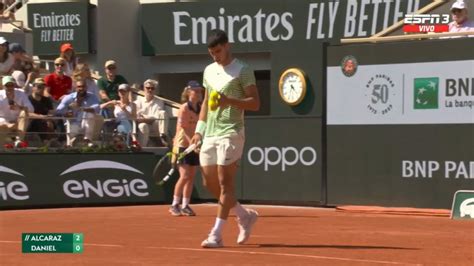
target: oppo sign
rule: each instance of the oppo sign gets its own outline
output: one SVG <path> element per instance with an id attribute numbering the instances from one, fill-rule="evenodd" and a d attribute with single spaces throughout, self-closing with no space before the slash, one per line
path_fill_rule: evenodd
<path id="1" fill-rule="evenodd" d="M 264 166 L 264 171 L 268 171 L 269 167 L 274 166 L 280 167 L 283 172 L 286 170 L 287 166 L 293 166 L 299 164 L 306 166 L 311 166 L 316 162 L 317 158 L 317 154 L 315 149 L 309 146 L 304 147 L 299 150 L 294 147 L 280 147 L 282 148 L 271 146 L 273 147 L 253 147 L 249 149 L 247 157 L 250 164 L 257 166 L 262 165 Z"/>

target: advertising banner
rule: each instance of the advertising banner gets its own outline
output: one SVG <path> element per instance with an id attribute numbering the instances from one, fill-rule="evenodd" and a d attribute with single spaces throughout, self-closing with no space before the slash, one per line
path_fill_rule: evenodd
<path id="1" fill-rule="evenodd" d="M 43 3 L 28 3 L 28 25 L 33 31 L 33 53 L 36 55 L 59 55 L 60 46 L 65 43 L 71 43 L 76 53 L 89 53 L 89 28 L 88 1 L 70 2 Z"/>
<path id="2" fill-rule="evenodd" d="M 155 185 L 155 181 L 151 177 L 151 173 L 157 158 L 152 154 L 25 154 L 3 154 L 0 163 L 0 209 L 13 208 L 59 206 L 85 206 L 89 205 L 149 203 L 164 201 L 165 197 L 164 193 Z"/>
<path id="3" fill-rule="evenodd" d="M 360 64 L 356 74 L 348 77 L 341 70 L 340 66 L 329 67 L 327 71 L 328 81 L 328 125 L 372 124 L 474 124 L 474 60 L 462 60 L 460 61 L 427 62 L 399 64 L 367 65 Z"/>
<path id="4" fill-rule="evenodd" d="M 337 42 L 342 38 L 368 37 L 403 19 L 404 15 L 413 13 L 432 2 L 432 0 L 418 0 L 408 1 L 402 0 L 384 1 L 367 1 L 351 0 L 347 1 L 331 0 L 267 0 L 253 1 L 249 0 L 231 1 L 213 1 L 167 3 L 145 3 L 141 5 L 142 37 L 142 55 L 197 54 L 206 53 L 207 34 L 211 29 L 218 28 L 228 32 L 229 41 L 234 44 L 234 52 L 256 52 L 271 51 L 273 47 L 278 47 L 285 43 L 323 42 L 333 40 Z"/>
<path id="5" fill-rule="evenodd" d="M 322 161 L 323 157 L 321 145 L 322 119 L 309 118 L 280 118 L 264 119 L 257 118 L 246 120 L 246 143 L 242 159 L 243 198 L 251 200 L 274 200 L 297 202 L 320 202 L 322 185 Z M 287 126 L 291 123 L 291 127 Z"/>
<path id="6" fill-rule="evenodd" d="M 322 202 L 322 172 L 323 156 L 321 144 L 321 118 L 269 118 L 247 117 L 245 121 L 245 144 L 244 149 L 235 178 L 236 195 L 239 200 L 249 200 L 267 202 L 290 202 L 294 204 L 300 203 L 316 205 Z M 215 199 L 202 184 L 200 174 L 198 170 L 193 197 L 201 199 Z M 292 126 L 288 127 L 290 121 Z"/>
<path id="7" fill-rule="evenodd" d="M 327 157 L 328 183 L 327 187 L 328 203 L 332 205 L 348 204 L 405 207 L 440 208 L 449 209 L 455 192 L 459 190 L 474 190 L 474 53 L 465 53 L 474 43 L 472 37 L 449 40 L 429 40 L 406 42 L 334 46 L 328 47 L 327 112 Z"/>

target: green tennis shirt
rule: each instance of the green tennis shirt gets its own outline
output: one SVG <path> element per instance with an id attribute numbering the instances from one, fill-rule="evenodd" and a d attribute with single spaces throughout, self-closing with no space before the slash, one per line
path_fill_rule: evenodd
<path id="1" fill-rule="evenodd" d="M 254 72 L 248 65 L 237 59 L 234 59 L 231 63 L 225 66 L 222 66 L 216 63 L 209 64 L 204 71 L 203 80 L 203 85 L 209 95 L 212 89 L 232 98 L 243 99 L 245 96 L 244 89 L 249 86 L 256 84 Z M 205 137 L 220 136 L 225 136 L 233 133 L 237 133 L 244 128 L 244 111 L 235 107 L 229 106 L 225 108 L 218 107 L 215 111 L 211 111 L 208 107 Z"/>

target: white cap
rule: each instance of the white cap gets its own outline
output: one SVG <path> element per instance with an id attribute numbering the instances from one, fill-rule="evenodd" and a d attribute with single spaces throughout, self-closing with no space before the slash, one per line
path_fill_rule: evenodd
<path id="1" fill-rule="evenodd" d="M 106 68 L 112 65 L 116 66 L 116 64 L 117 66 L 116 61 L 112 60 L 107 60 L 105 63 L 105 68 Z"/>
<path id="2" fill-rule="evenodd" d="M 15 79 L 16 83 L 19 87 L 23 87 L 26 81 L 26 79 L 25 74 L 21 71 L 17 70 L 12 72 L 11 76 Z"/>
<path id="3" fill-rule="evenodd" d="M 7 39 L 2 36 L 0 36 L 0 45 L 1 45 L 8 42 Z"/>
<path id="4" fill-rule="evenodd" d="M 128 84 L 124 83 L 122 84 L 120 84 L 118 88 L 118 90 L 123 90 L 128 91 L 130 90 L 130 86 Z"/>
<path id="5" fill-rule="evenodd" d="M 466 9 L 467 7 L 466 3 L 462 0 L 457 0 L 456 3 L 455 1 L 451 7 L 451 11 L 453 9 Z"/>

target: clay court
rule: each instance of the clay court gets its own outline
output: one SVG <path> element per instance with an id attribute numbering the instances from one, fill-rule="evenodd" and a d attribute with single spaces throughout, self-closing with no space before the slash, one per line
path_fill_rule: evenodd
<path id="1" fill-rule="evenodd" d="M 0 211 L 0 265 L 161 265 L 194 264 L 211 265 L 233 264 L 276 265 L 447 265 L 474 265 L 474 224 L 470 221 L 451 220 L 447 217 L 422 216 L 418 215 L 373 214 L 338 211 L 334 209 L 254 206 L 260 213 L 260 218 L 247 245 L 238 246 L 235 241 L 238 229 L 232 217 L 224 229 L 224 243 L 227 247 L 220 249 L 203 249 L 199 246 L 214 222 L 215 204 L 195 205 L 197 217 L 170 217 L 165 205 L 116 207 Z M 21 254 L 21 232 L 84 232 L 84 254 Z"/>

